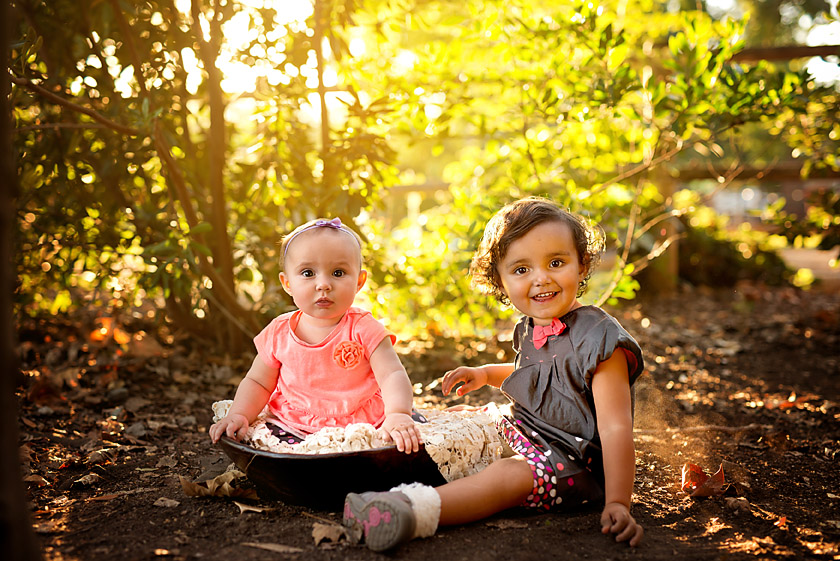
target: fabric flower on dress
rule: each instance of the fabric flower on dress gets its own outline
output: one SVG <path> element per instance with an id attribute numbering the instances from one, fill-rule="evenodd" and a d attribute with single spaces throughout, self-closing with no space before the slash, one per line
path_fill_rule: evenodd
<path id="1" fill-rule="evenodd" d="M 364 354 L 363 347 L 358 343 L 354 341 L 345 341 L 338 344 L 335 349 L 333 355 L 333 360 L 340 366 L 345 369 L 350 369 L 358 365 L 361 361 Z"/>

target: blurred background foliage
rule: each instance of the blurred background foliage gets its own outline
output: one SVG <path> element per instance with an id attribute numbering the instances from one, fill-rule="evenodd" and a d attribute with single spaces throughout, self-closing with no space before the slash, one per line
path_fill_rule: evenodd
<path id="1" fill-rule="evenodd" d="M 266 320 L 292 305 L 277 281 L 279 239 L 296 225 L 317 216 L 339 216 L 366 237 L 366 262 L 371 274 L 363 301 L 400 333 L 489 333 L 497 321 L 512 314 L 469 287 L 468 263 L 487 219 L 503 204 L 525 195 L 545 195 L 604 226 L 611 250 L 586 299 L 598 303 L 634 297 L 642 284 L 657 287 L 678 281 L 730 285 L 746 278 L 777 284 L 797 281 L 774 251 L 791 242 L 837 247 L 840 211 L 832 188 L 815 190 L 809 205 L 793 212 L 779 195 L 754 223 L 730 224 L 709 203 L 716 194 L 794 162 L 796 177 L 837 177 L 840 128 L 836 57 L 776 61 L 740 59 L 749 47 L 808 42 L 810 30 L 836 26 L 836 6 L 818 0 L 692 3 L 627 0 L 600 2 L 389 0 L 147 0 L 16 0 L 16 36 L 10 68 L 18 171 L 17 305 L 22 314 L 63 313 L 80 306 L 95 306 L 107 315 L 141 318 L 235 349 L 242 348 Z"/>

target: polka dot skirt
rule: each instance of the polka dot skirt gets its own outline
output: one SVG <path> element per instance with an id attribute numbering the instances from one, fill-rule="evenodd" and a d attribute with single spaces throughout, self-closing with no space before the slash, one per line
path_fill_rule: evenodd
<path id="1" fill-rule="evenodd" d="M 569 471 L 578 472 L 570 476 L 563 475 L 567 468 L 563 461 L 552 461 L 551 457 L 554 452 L 536 445 L 523 434 L 519 427 L 507 418 L 501 418 L 497 423 L 497 428 L 500 434 L 508 443 L 515 452 L 525 458 L 532 472 L 534 479 L 534 485 L 532 491 L 526 498 L 522 506 L 547 510 L 564 502 L 564 498 L 573 495 L 577 499 L 578 493 L 572 491 L 580 474 L 576 466 Z M 580 500 L 574 500 L 573 503 L 580 503 Z"/>

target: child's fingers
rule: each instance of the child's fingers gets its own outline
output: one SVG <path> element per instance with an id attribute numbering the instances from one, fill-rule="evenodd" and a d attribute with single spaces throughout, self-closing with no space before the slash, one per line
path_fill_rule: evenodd
<path id="1" fill-rule="evenodd" d="M 476 389 L 480 386 L 472 379 L 468 379 L 470 380 L 465 380 L 465 383 L 459 387 L 458 387 L 456 392 L 458 396 L 462 396 Z"/>
<path id="2" fill-rule="evenodd" d="M 406 447 L 406 452 L 419 452 L 420 437 L 419 432 L 415 426 L 411 426 L 406 428 L 406 437 L 407 443 L 411 445 Z"/>
<path id="3" fill-rule="evenodd" d="M 628 541 L 629 545 L 634 546 L 640 542 L 643 536 L 643 527 L 634 523 L 629 523 L 616 537 L 616 541 L 619 542 Z"/>
<path id="4" fill-rule="evenodd" d="M 644 533 L 644 528 L 640 525 L 636 524 L 635 532 L 634 536 L 629 540 L 629 545 L 633 547 L 637 546 L 641 541 L 643 537 Z"/>
<path id="5" fill-rule="evenodd" d="M 462 382 L 467 382 L 468 374 L 460 367 L 448 372 L 444 375 L 441 388 L 444 395 L 448 395 L 456 385 Z"/>
<path id="6" fill-rule="evenodd" d="M 402 452 L 405 451 L 405 440 L 402 433 L 398 429 L 394 429 L 391 433 L 392 440 L 396 446 L 398 451 Z"/>

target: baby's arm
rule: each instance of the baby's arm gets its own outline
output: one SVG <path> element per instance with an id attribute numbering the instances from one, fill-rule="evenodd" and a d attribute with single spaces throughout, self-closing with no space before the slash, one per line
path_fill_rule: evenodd
<path id="1" fill-rule="evenodd" d="M 256 418 L 266 405 L 276 385 L 280 369 L 269 367 L 257 354 L 247 374 L 240 383 L 231 406 L 227 415 L 217 423 L 211 426 L 209 432 L 212 442 L 216 442 L 224 435 L 237 440 L 244 438 L 250 425 Z"/>
<path id="2" fill-rule="evenodd" d="M 601 439 L 605 477 L 605 506 L 601 516 L 602 534 L 616 534 L 616 541 L 629 541 L 629 545 L 636 547 L 643 537 L 643 529 L 630 514 L 630 506 L 635 474 L 635 461 L 631 399 L 626 359 L 622 350 L 616 350 L 610 358 L 600 363 L 592 379 L 592 387 L 599 433 Z"/>
<path id="3" fill-rule="evenodd" d="M 448 372 L 444 375 L 441 388 L 444 395 L 448 395 L 453 388 L 458 384 L 463 382 L 462 386 L 458 388 L 456 392 L 458 396 L 462 396 L 467 393 L 488 385 L 499 388 L 502 383 L 513 371 L 514 367 L 513 363 L 502 363 L 500 364 L 490 364 L 477 367 L 472 367 L 462 366 Z"/>
<path id="4" fill-rule="evenodd" d="M 413 401 L 413 390 L 407 374 L 393 347 L 389 337 L 385 337 L 371 354 L 370 363 L 383 397 L 386 417 L 382 425 L 386 440 L 394 442 L 398 450 L 409 453 L 418 451 L 421 438 L 420 433 L 411 416 Z"/>

